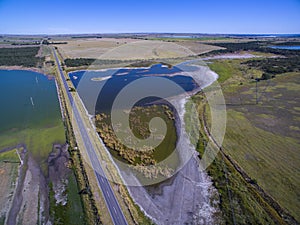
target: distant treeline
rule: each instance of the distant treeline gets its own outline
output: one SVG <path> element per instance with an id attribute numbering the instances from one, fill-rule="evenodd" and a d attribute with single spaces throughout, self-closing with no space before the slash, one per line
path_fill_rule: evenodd
<path id="1" fill-rule="evenodd" d="M 87 66 L 91 65 L 96 59 L 90 58 L 79 58 L 73 59 L 67 58 L 69 59 L 65 59 L 64 62 L 66 66 L 70 67 Z"/>
<path id="2" fill-rule="evenodd" d="M 232 53 L 242 51 L 255 51 L 259 52 L 270 53 L 287 56 L 288 57 L 298 56 L 299 55 L 299 51 L 291 50 L 279 49 L 275 49 L 268 47 L 275 45 L 274 43 L 267 41 L 251 41 L 253 42 L 233 43 L 205 43 L 207 44 L 222 47 L 227 49 L 225 49 L 215 50 L 205 54 L 206 55 L 211 55 L 228 53 Z M 291 43 L 293 43 L 294 46 L 298 43 L 296 42 L 284 42 L 286 43 L 280 43 L 280 45 L 291 45 Z"/>
<path id="3" fill-rule="evenodd" d="M 71 59 L 69 58 L 64 60 L 65 65 L 69 67 L 75 67 L 84 66 L 88 66 L 92 64 L 97 65 L 113 64 L 128 63 L 133 61 L 125 60 L 112 60 L 100 59 L 102 60 L 91 58 L 79 58 Z"/>
<path id="4" fill-rule="evenodd" d="M 151 67 L 153 65 L 157 64 L 161 64 L 167 66 L 169 67 L 167 68 L 171 68 L 174 67 L 170 64 L 162 62 L 147 60 L 142 60 L 144 61 L 140 61 L 132 63 L 129 65 L 127 66 L 130 67 Z"/>
<path id="5" fill-rule="evenodd" d="M 16 45 L 14 46 L 23 45 L 38 45 L 41 43 L 39 42 L 14 42 L 12 43 L 10 44 L 12 45 Z"/>
<path id="6" fill-rule="evenodd" d="M 242 64 L 245 64 L 253 68 L 257 68 L 261 70 L 265 73 L 267 74 L 274 75 L 289 72 L 299 72 L 300 70 L 300 56 L 294 56 L 296 57 L 284 58 L 268 58 L 260 60 L 250 60 Z"/>
<path id="7" fill-rule="evenodd" d="M 57 45 L 58 44 L 68 44 L 68 42 L 50 42 L 47 40 L 43 40 L 42 44 L 48 45 L 53 44 Z"/>
<path id="8" fill-rule="evenodd" d="M 272 78 L 276 76 L 276 74 L 280 74 L 288 72 L 300 72 L 300 51 L 295 50 L 277 49 L 270 48 L 269 46 L 279 45 L 285 45 L 289 46 L 294 45 L 299 45 L 300 42 L 289 42 L 273 43 L 269 41 L 252 41 L 254 42 L 234 43 L 214 43 L 214 45 L 226 48 L 227 49 L 216 50 L 206 54 L 207 55 L 213 55 L 218 54 L 231 53 L 243 51 L 253 51 L 265 53 L 273 53 L 279 56 L 275 58 L 253 59 L 249 60 L 243 63 L 247 65 L 252 68 L 256 68 L 263 71 L 262 80 L 266 80 Z"/>
<path id="9" fill-rule="evenodd" d="M 261 49 L 262 43 L 257 41 L 252 41 L 254 42 L 235 43 L 213 43 L 213 45 L 225 48 L 227 49 L 223 49 L 212 51 L 214 53 L 231 53 L 239 51 L 246 51 L 251 50 L 256 51 Z M 209 44 L 211 43 L 206 43 Z"/>
<path id="10" fill-rule="evenodd" d="M 102 38 L 102 36 L 91 35 L 89 36 L 72 36 L 71 38 L 75 39 L 86 38 Z"/>
<path id="11" fill-rule="evenodd" d="M 37 63 L 44 61 L 44 58 L 36 57 L 40 48 L 41 47 L 21 47 L 19 48 L 0 48 L 0 65 L 7 66 L 14 66 L 35 67 L 39 64 Z"/>
<path id="12" fill-rule="evenodd" d="M 300 46 L 300 42 L 298 41 L 288 41 L 286 42 L 276 43 L 272 45 L 276 46 Z"/>

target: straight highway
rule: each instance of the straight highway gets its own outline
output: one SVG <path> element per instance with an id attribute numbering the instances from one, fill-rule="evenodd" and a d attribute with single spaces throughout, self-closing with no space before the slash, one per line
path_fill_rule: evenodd
<path id="1" fill-rule="evenodd" d="M 82 140 L 84 144 L 85 149 L 88 155 L 90 162 L 96 176 L 98 185 L 103 195 L 109 212 L 111 217 L 114 224 L 119 225 L 127 225 L 127 222 L 110 184 L 106 177 L 99 160 L 96 153 L 97 147 L 93 146 L 91 139 L 84 124 L 83 119 L 74 100 L 72 95 L 69 91 L 69 87 L 67 83 L 56 52 L 54 48 L 53 50 L 54 56 L 58 67 L 61 78 L 73 111 L 73 116 L 78 126 Z"/>

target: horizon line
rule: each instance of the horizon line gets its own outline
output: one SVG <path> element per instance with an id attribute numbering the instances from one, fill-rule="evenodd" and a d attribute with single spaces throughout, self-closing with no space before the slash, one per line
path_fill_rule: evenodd
<path id="1" fill-rule="evenodd" d="M 211 32 L 212 33 L 206 32 L 201 33 L 193 32 L 101 32 L 90 32 L 78 33 L 74 33 L 70 32 L 72 33 L 31 33 L 33 34 L 27 33 L 0 33 L 0 35 L 31 35 L 35 36 L 46 35 L 52 36 L 61 35 L 99 35 L 104 34 L 102 35 L 115 34 L 181 34 L 200 35 L 251 35 L 253 36 L 258 35 L 256 36 L 265 35 L 300 35 L 300 31 L 299 33 L 251 33 L 243 33 L 245 32 L 237 33 L 221 33 L 215 32 L 217 33 Z"/>

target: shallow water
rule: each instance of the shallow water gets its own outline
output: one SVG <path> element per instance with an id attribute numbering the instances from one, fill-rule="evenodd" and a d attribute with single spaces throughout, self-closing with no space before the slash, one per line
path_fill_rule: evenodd
<path id="1" fill-rule="evenodd" d="M 292 50 L 300 50 L 300 46 L 270 46 L 272 47 L 270 48 L 277 49 Z"/>
<path id="2" fill-rule="evenodd" d="M 58 98 L 54 79 L 50 79 L 46 76 L 42 74 L 30 71 L 14 70 L 0 70 L 0 88 L 1 92 L 0 97 L 1 106 L 0 115 L 0 134 L 2 134 L 13 129 L 15 131 L 32 128 L 52 126 L 61 117 Z"/>
<path id="3" fill-rule="evenodd" d="M 183 71 L 176 67 L 169 68 L 161 64 L 156 64 L 149 68 L 135 68 L 111 69 L 103 71 L 80 71 L 69 73 L 69 77 L 76 88 L 85 106 L 90 114 L 93 115 L 97 112 L 108 111 L 111 109 L 113 101 L 121 90 L 128 85 L 137 80 L 144 77 L 161 77 L 172 81 L 181 87 L 184 91 L 188 92 L 197 88 L 198 86 L 192 78 L 187 76 L 175 75 Z M 154 88 L 148 83 L 143 83 L 138 87 L 137 93 L 150 88 Z M 172 90 L 164 90 L 167 94 L 169 91 L 169 96 L 180 94 L 179 92 L 175 92 Z M 159 87 L 159 82 L 155 88 L 164 89 L 164 86 Z M 148 99 L 148 101 L 153 101 L 153 99 Z M 122 106 L 126 107 L 126 103 Z"/>

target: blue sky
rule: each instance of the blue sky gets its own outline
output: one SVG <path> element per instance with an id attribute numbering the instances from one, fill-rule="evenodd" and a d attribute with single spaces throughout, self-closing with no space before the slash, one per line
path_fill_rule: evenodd
<path id="1" fill-rule="evenodd" d="M 175 0 L 112 0 L 108 1 L 100 0 L 81 0 L 83 1 L 69 0 L 0 0 L 0 33 L 5 34 L 53 34 L 76 33 L 114 33 L 137 32 L 169 32 L 182 33 L 186 32 L 205 33 L 300 33 L 300 0 L 183 0 L 179 1 Z"/>

